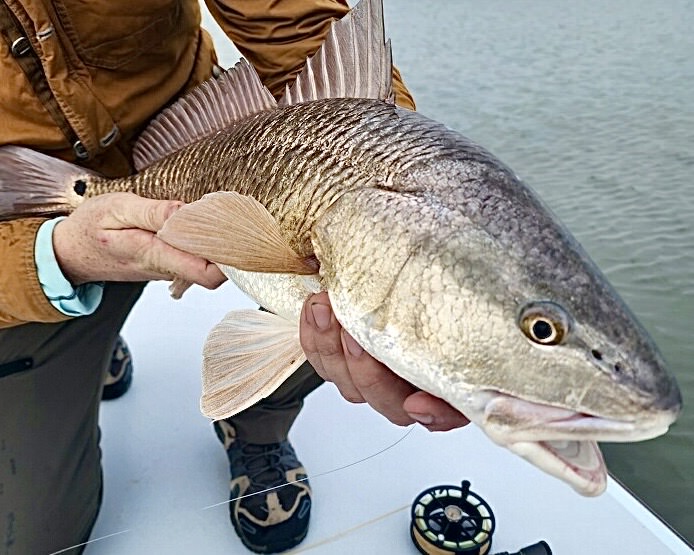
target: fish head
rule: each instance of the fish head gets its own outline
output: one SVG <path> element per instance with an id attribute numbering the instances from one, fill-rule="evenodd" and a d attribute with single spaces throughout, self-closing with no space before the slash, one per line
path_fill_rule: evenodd
<path id="1" fill-rule="evenodd" d="M 477 190 L 468 181 L 463 195 L 459 185 L 430 192 L 363 190 L 348 195 L 331 208 L 318 226 L 313 240 L 336 315 L 345 328 L 366 350 L 414 385 L 449 402 L 484 430 L 493 441 L 514 451 L 547 472 L 568 482 L 583 495 L 597 495 L 605 489 L 606 469 L 596 441 L 640 441 L 663 434 L 681 409 L 681 395 L 655 344 L 585 252 L 534 194 L 505 171 L 497 179 L 505 182 L 491 192 L 489 171 Z"/>

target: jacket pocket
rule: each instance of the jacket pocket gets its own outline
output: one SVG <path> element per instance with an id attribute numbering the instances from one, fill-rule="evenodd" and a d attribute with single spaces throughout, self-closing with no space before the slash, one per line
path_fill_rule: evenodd
<path id="1" fill-rule="evenodd" d="M 187 35 L 186 31 L 196 22 L 186 20 L 185 15 L 190 16 L 191 11 L 183 8 L 182 3 L 189 0 L 118 0 L 91 0 L 86 2 L 71 0 L 54 0 L 53 2 L 62 28 L 82 61 L 87 65 L 113 70 L 120 68 L 146 53 L 151 53 L 171 48 L 171 41 L 176 41 L 176 34 Z"/>
<path id="2" fill-rule="evenodd" d="M 0 364 L 0 378 L 1 378 L 24 371 L 29 370 L 33 367 L 33 358 L 24 358 L 6 363 Z"/>

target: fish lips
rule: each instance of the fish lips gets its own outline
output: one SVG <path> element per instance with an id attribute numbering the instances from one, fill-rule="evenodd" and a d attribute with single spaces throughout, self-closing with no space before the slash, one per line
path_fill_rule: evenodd
<path id="1" fill-rule="evenodd" d="M 607 469 L 601 452 L 596 441 L 541 441 L 539 442 L 520 442 L 504 445 L 508 449 L 547 473 L 560 479 L 567 483 L 580 494 L 586 496 L 597 496 L 605 491 L 607 483 Z"/>
<path id="2" fill-rule="evenodd" d="M 679 410 L 657 410 L 645 411 L 633 420 L 620 420 L 578 412 L 568 409 L 524 400 L 507 394 L 495 392 L 485 392 L 487 398 L 479 424 L 492 439 L 504 444 L 522 441 L 551 441 L 584 440 L 619 442 L 635 442 L 654 438 L 665 433 L 677 417 Z"/>
<path id="3" fill-rule="evenodd" d="M 507 448 L 544 471 L 568 483 L 579 493 L 586 496 L 596 496 L 604 492 L 607 482 L 607 470 L 597 441 L 629 442 L 650 439 L 665 433 L 678 414 L 676 410 L 647 411 L 640 420 L 622 421 L 581 413 L 564 408 L 528 401 L 503 393 L 491 391 L 481 391 L 471 397 L 476 397 L 473 405 L 482 410 L 472 418 L 495 443 Z"/>

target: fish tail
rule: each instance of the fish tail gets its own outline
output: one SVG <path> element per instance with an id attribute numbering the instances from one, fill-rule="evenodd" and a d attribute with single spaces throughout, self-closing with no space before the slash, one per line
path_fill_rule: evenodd
<path id="1" fill-rule="evenodd" d="M 90 171 L 70 163 L 27 148 L 9 145 L 0 147 L 0 219 L 4 220 L 29 216 L 66 214 L 72 211 L 82 201 L 90 179 L 94 174 Z"/>

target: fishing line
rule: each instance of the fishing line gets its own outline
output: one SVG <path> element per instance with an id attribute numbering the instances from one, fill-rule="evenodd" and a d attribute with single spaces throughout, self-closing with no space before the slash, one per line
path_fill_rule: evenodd
<path id="1" fill-rule="evenodd" d="M 412 432 L 417 425 L 411 425 L 403 435 L 393 443 L 367 456 L 336 468 L 277 486 L 265 489 L 252 494 L 248 494 L 197 509 L 195 511 L 202 511 L 225 505 L 237 500 L 266 493 L 292 484 L 300 483 L 309 479 L 313 480 L 328 475 L 332 474 L 363 463 L 384 453 L 395 447 L 406 439 Z M 58 555 L 73 549 L 81 547 L 109 538 L 146 528 L 142 526 L 127 529 L 112 533 L 50 553 L 49 555 Z M 347 535 L 358 528 L 369 525 L 373 521 L 370 521 L 337 535 Z M 403 509 L 400 508 L 375 519 L 379 520 Z M 320 543 L 326 543 L 335 539 L 329 538 Z M 317 546 L 317 544 L 313 544 L 310 548 Z M 169 513 L 170 516 L 177 513 Z"/>
<path id="2" fill-rule="evenodd" d="M 91 543 L 112 537 L 124 534 L 131 531 L 131 529 L 124 530 L 105 535 L 95 539 L 68 547 L 51 553 L 48 555 L 57 555 L 71 550 L 77 548 L 85 546 Z"/>
<path id="3" fill-rule="evenodd" d="M 406 439 L 413 430 L 415 425 L 409 427 L 406 433 L 396 441 L 390 445 L 374 453 L 356 461 L 347 464 L 327 471 L 310 476 L 311 480 L 337 472 L 354 466 L 376 457 L 393 448 Z M 266 493 L 289 485 L 299 483 L 308 480 L 309 477 L 298 479 L 285 484 L 265 489 L 252 494 L 248 494 L 231 499 L 201 508 L 200 510 L 206 510 L 227 504 L 240 499 Z"/>
<path id="4" fill-rule="evenodd" d="M 398 513 L 411 508 L 411 502 L 372 519 L 361 523 L 347 530 L 338 533 L 333 536 L 324 539 L 288 552 L 288 555 L 293 555 L 305 552 L 327 544 L 335 542 L 361 529 L 369 526 L 385 519 Z"/>

